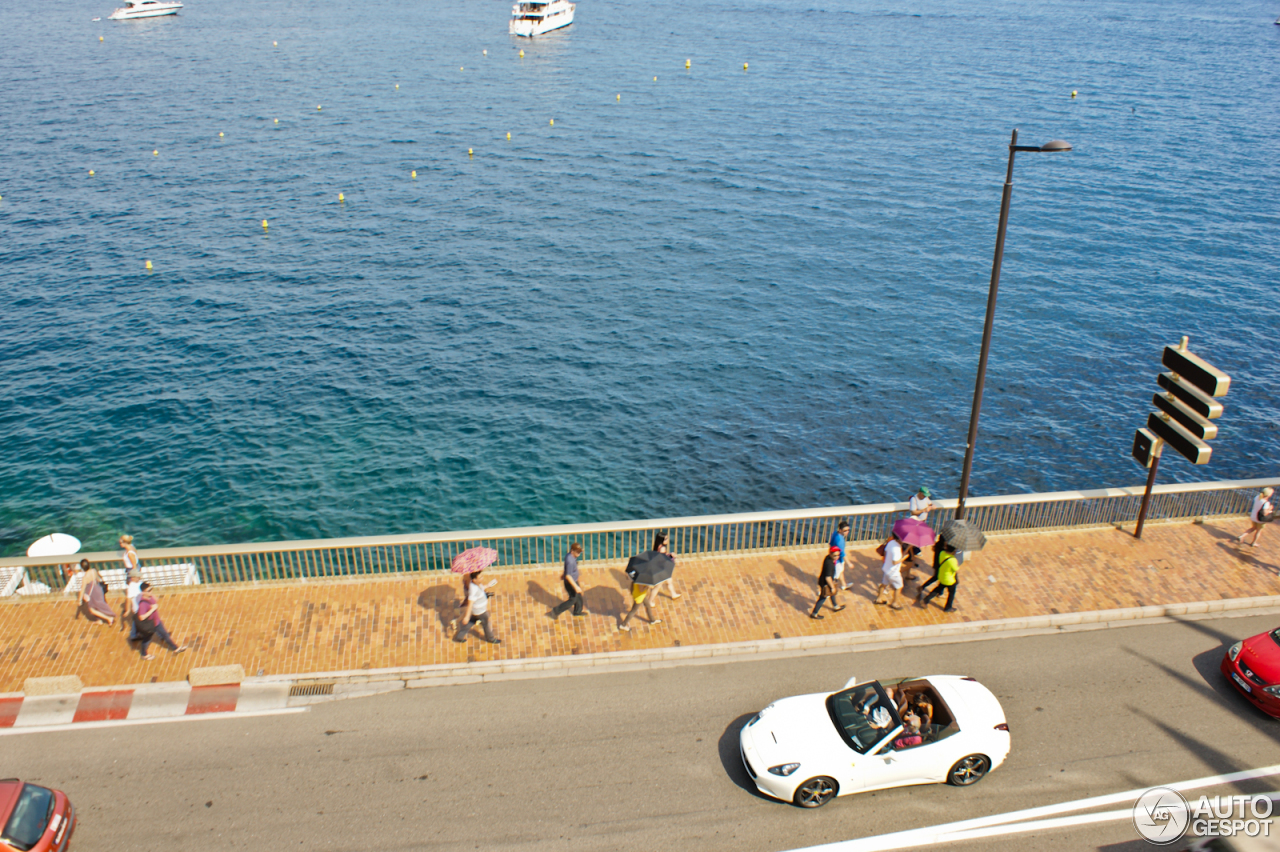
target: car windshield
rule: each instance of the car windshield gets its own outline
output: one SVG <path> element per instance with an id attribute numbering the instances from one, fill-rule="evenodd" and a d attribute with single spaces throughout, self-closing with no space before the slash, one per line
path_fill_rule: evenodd
<path id="1" fill-rule="evenodd" d="M 872 747 L 901 724 L 896 708 L 879 682 L 872 681 L 833 694 L 827 698 L 827 708 L 833 724 L 849 746 L 863 755 Z"/>
<path id="2" fill-rule="evenodd" d="M 1277 645 L 1280 645 L 1280 627 L 1270 633 L 1271 638 L 1275 641 Z"/>
<path id="3" fill-rule="evenodd" d="M 32 784 L 25 784 L 10 818 L 5 826 L 0 839 L 19 850 L 28 850 L 35 846 L 47 828 L 54 805 L 54 796 L 51 790 Z"/>

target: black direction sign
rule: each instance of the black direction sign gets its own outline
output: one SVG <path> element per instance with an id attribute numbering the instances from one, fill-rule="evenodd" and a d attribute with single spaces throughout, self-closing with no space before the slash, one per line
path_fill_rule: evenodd
<path id="1" fill-rule="evenodd" d="M 1150 468 L 1153 460 L 1159 457 L 1162 444 L 1151 431 L 1144 429 L 1136 429 L 1132 454 L 1133 458 L 1144 468 Z"/>
<path id="2" fill-rule="evenodd" d="M 1194 464 L 1205 464 L 1209 462 L 1213 449 L 1206 443 L 1188 432 L 1175 422 L 1165 419 L 1160 415 L 1153 413 L 1148 416 L 1147 428 L 1169 446 Z"/>
<path id="3" fill-rule="evenodd" d="M 1162 364 L 1209 396 L 1216 398 L 1226 396 L 1230 387 L 1230 377 L 1223 372 L 1186 349 L 1185 342 L 1179 347 L 1166 346 L 1162 358 Z"/>
<path id="4" fill-rule="evenodd" d="M 1201 416 L 1208 419 L 1215 419 L 1221 416 L 1224 409 L 1222 404 L 1187 381 L 1171 373 L 1162 373 L 1157 376 L 1157 382 L 1163 389 L 1172 394 L 1192 410 Z"/>
<path id="5" fill-rule="evenodd" d="M 1191 434 L 1202 440 L 1211 440 L 1217 437 L 1217 425 L 1194 411 L 1171 394 L 1155 394 L 1152 400 L 1154 406 L 1162 412 L 1168 415 Z"/>

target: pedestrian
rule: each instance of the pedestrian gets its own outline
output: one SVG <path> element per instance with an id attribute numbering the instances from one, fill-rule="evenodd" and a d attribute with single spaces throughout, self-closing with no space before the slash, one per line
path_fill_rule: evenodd
<path id="1" fill-rule="evenodd" d="M 841 519 L 836 530 L 829 541 L 829 547 L 839 549 L 839 558 L 836 565 L 836 572 L 834 576 L 842 591 L 848 589 L 847 583 L 843 580 L 845 569 L 847 565 L 847 538 L 850 528 L 847 521 Z"/>
<path id="2" fill-rule="evenodd" d="M 158 612 L 158 601 L 151 589 L 150 582 L 141 582 L 139 589 L 137 620 L 137 630 L 140 643 L 139 650 L 143 660 L 154 660 L 154 655 L 148 653 L 150 643 L 157 637 L 176 655 L 187 651 L 187 645 L 179 646 L 173 640 L 162 621 Z"/>
<path id="3" fill-rule="evenodd" d="M 669 534 L 665 532 L 657 532 L 655 536 L 652 549 L 657 552 L 663 553 L 671 557 L 673 564 L 675 561 L 675 555 L 669 551 Z M 673 591 L 673 578 L 668 578 L 655 586 L 655 596 L 658 590 L 664 589 L 670 599 L 674 600 L 679 599 L 682 595 Z"/>
<path id="4" fill-rule="evenodd" d="M 619 630 L 629 632 L 631 628 L 627 625 L 643 603 L 650 625 L 662 624 L 662 620 L 655 617 L 652 600 L 656 595 L 656 590 L 661 584 L 650 586 L 633 582 L 630 588 L 630 593 L 633 600 L 633 605 L 619 626 Z"/>
<path id="5" fill-rule="evenodd" d="M 123 562 L 126 574 L 130 571 L 140 571 L 140 562 L 138 554 L 133 545 L 133 536 L 128 534 L 123 534 L 118 539 L 119 548 L 123 551 L 121 561 Z"/>
<path id="6" fill-rule="evenodd" d="M 551 614 L 553 619 L 558 618 L 563 612 L 572 607 L 574 616 L 581 616 L 585 615 L 583 592 L 579 579 L 578 558 L 584 552 L 581 543 L 575 542 L 570 545 L 569 553 L 565 557 L 563 568 L 562 581 L 569 598 L 552 609 Z"/>
<path id="7" fill-rule="evenodd" d="M 455 642 L 466 642 L 471 626 L 477 623 L 481 624 L 485 641 L 491 644 L 500 644 L 502 640 L 493 636 L 488 607 L 488 593 L 478 580 L 482 571 L 476 571 L 469 574 L 463 574 L 465 601 L 459 627 L 454 637 Z"/>
<path id="8" fill-rule="evenodd" d="M 105 599 L 106 587 L 97 569 L 92 567 L 87 559 L 81 559 L 81 565 L 84 571 L 80 596 L 80 609 L 91 622 L 98 623 L 114 624 L 115 616 Z"/>
<path id="9" fill-rule="evenodd" d="M 838 612 L 847 607 L 838 604 L 836 593 L 837 567 L 842 560 L 840 549 L 836 546 L 832 545 L 822 564 L 818 581 L 818 599 L 809 616 L 812 619 L 819 620 L 825 618 L 818 613 L 824 601 L 829 599 L 832 611 Z"/>
<path id="10" fill-rule="evenodd" d="M 901 568 L 904 556 L 901 541 L 895 532 L 884 546 L 881 582 L 878 587 L 875 604 L 879 605 L 886 604 L 893 610 L 902 610 L 902 606 L 898 604 L 898 593 L 903 587 Z M 887 600 L 881 600 L 887 589 L 892 589 L 891 597 Z"/>
<path id="11" fill-rule="evenodd" d="M 923 485 L 918 488 L 917 493 L 912 496 L 909 501 L 909 509 L 911 517 L 922 522 L 927 522 L 928 512 L 933 509 L 933 505 L 931 501 L 931 493 L 929 489 Z"/>
<path id="12" fill-rule="evenodd" d="M 927 607 L 930 601 L 945 589 L 947 593 L 947 600 L 943 612 L 953 612 L 956 587 L 958 583 L 958 564 L 953 546 L 949 544 L 944 544 L 940 558 L 937 577 L 938 585 L 921 600 L 918 600 L 919 605 Z"/>
<path id="13" fill-rule="evenodd" d="M 1264 528 L 1274 517 L 1274 507 L 1271 500 L 1275 490 L 1271 487 L 1266 487 L 1254 498 L 1250 512 L 1251 526 L 1245 533 L 1238 537 L 1238 542 L 1256 547 L 1257 539 Z M 1246 543 L 1245 539 L 1251 536 L 1251 540 Z"/>
<path id="14" fill-rule="evenodd" d="M 938 580 L 939 566 L 944 544 L 942 539 L 939 536 L 932 547 L 933 553 L 932 567 L 933 573 L 931 578 L 920 585 L 917 591 L 915 598 L 916 602 L 919 602 L 926 589 Z"/>
<path id="15" fill-rule="evenodd" d="M 139 640 L 137 622 L 138 600 L 141 594 L 141 575 L 136 569 L 129 569 L 127 576 L 126 593 L 121 613 L 123 629 L 126 625 L 130 627 L 130 633 L 127 641 L 131 647 Z"/>

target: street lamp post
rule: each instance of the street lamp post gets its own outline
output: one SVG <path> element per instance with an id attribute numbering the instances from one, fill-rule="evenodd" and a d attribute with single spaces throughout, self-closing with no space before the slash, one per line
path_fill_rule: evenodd
<path id="1" fill-rule="evenodd" d="M 1017 146 L 1018 131 L 1014 128 L 1009 146 L 1009 159 L 1004 187 L 987 304 L 985 322 L 966 447 L 966 451 L 955 518 L 963 520 L 972 465 L 995 313 L 1000 273 L 1011 199 L 1014 159 L 1016 152 L 1063 152 L 1072 150 L 1072 146 L 1063 140 L 1053 140 L 1041 146 Z"/>

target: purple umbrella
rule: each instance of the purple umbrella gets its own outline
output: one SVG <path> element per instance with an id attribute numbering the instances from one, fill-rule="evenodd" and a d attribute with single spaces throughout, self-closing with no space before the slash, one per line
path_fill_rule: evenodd
<path id="1" fill-rule="evenodd" d="M 911 518 L 903 518 L 894 523 L 893 532 L 904 543 L 920 548 L 932 546 L 936 540 L 936 535 L 934 531 L 927 523 Z"/>

